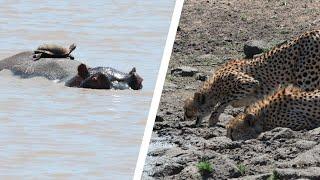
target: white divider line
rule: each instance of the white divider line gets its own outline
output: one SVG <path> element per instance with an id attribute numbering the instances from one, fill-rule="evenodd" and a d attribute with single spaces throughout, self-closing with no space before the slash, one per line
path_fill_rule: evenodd
<path id="1" fill-rule="evenodd" d="M 177 28 L 179 24 L 180 17 L 184 1 L 185 0 L 176 0 L 175 6 L 171 21 L 170 27 L 167 38 L 161 63 L 155 88 L 148 117 L 142 143 L 140 149 L 139 155 L 135 170 L 134 180 L 140 180 L 141 178 L 144 165 L 150 141 L 157 111 L 159 104 L 164 83 L 172 51 L 173 45 L 175 39 Z"/>

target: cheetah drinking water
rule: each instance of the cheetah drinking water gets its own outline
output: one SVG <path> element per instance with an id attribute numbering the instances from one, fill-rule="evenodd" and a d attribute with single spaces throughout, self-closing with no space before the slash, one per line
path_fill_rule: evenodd
<path id="1" fill-rule="evenodd" d="M 307 92 L 295 87 L 289 86 L 289 87 L 282 89 L 260 101 L 253 104 L 247 108 L 244 114 L 240 114 L 230 121 L 227 126 L 227 136 L 233 140 L 245 140 L 257 137 L 261 132 L 270 130 L 276 127 L 286 127 L 295 130 L 312 129 L 320 126 L 320 90 L 311 91 Z"/>
<path id="2" fill-rule="evenodd" d="M 230 61 L 218 69 L 209 80 L 207 80 L 199 90 L 190 98 L 185 101 L 184 110 L 184 116 L 186 120 L 197 119 L 197 124 L 200 124 L 203 118 L 211 113 L 209 120 L 209 126 L 215 125 L 218 121 L 218 117 L 224 110 L 227 105 L 231 105 L 235 107 L 243 106 L 247 106 L 252 103 L 270 93 L 280 85 L 294 84 L 304 90 L 309 91 L 314 90 L 320 87 L 320 30 L 315 30 L 303 34 L 288 43 L 275 48 L 260 56 L 250 60 L 234 60 Z"/>

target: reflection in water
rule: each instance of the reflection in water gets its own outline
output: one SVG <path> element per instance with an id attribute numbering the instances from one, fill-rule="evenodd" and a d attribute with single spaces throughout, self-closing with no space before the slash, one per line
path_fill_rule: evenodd
<path id="1" fill-rule="evenodd" d="M 13 75 L 10 71 L 5 70 L 0 72 L 0 140 L 1 147 L 0 156 L 0 177 L 17 179 L 26 178 L 81 178 L 85 179 L 107 177 L 111 179 L 131 179 L 138 154 L 155 82 L 170 22 L 174 1 L 138 1 L 112 0 L 107 2 L 103 1 L 53 1 L 47 2 L 33 0 L 29 1 L 1 1 L 0 12 L 0 59 L 4 58 L 24 50 L 31 50 L 43 43 L 55 43 L 67 46 L 73 42 L 77 44 L 77 48 L 73 53 L 76 59 L 84 62 L 90 66 L 111 66 L 127 73 L 134 65 L 138 72 L 144 79 L 144 89 L 140 91 L 114 91 L 68 88 L 60 84 L 41 78 L 22 79 Z"/>

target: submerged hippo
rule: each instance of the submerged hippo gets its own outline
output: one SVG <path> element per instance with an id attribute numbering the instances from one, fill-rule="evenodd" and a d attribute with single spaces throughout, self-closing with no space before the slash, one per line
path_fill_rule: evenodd
<path id="1" fill-rule="evenodd" d="M 87 68 L 88 67 L 77 60 L 71 61 L 67 58 L 44 58 L 38 61 L 34 61 L 33 58 L 34 53 L 31 51 L 27 51 L 25 52 L 19 53 L 10 57 L 0 60 L 0 71 L 4 69 L 11 70 L 14 74 L 19 76 L 23 78 L 29 78 L 39 76 L 44 77 L 50 80 L 55 80 L 59 82 L 66 82 L 65 85 L 71 87 L 77 87 L 97 89 L 111 89 L 109 88 L 122 89 L 130 88 L 136 90 L 143 88 L 142 87 L 142 83 L 143 79 L 137 74 L 134 67 L 129 73 L 124 73 L 117 70 L 109 67 L 105 67 Z"/>
<path id="2" fill-rule="evenodd" d="M 88 88 L 99 89 L 128 89 L 129 87 L 134 90 L 142 89 L 142 83 L 143 79 L 136 72 L 136 68 L 134 68 L 128 73 L 121 72 L 113 68 L 109 67 L 103 67 L 87 68 L 85 64 L 80 64 L 77 69 L 78 70 L 78 74 L 66 82 L 65 86 L 74 87 Z"/>

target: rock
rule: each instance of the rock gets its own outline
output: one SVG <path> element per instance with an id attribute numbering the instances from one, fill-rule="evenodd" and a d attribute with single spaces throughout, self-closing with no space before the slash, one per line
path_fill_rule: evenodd
<path id="1" fill-rule="evenodd" d="M 280 179 L 301 179 L 301 178 L 305 179 L 316 180 L 320 179 L 320 167 L 308 167 L 310 168 L 302 169 L 295 169 L 291 168 L 285 169 L 276 169 L 275 172 L 277 172 L 279 176 Z"/>
<path id="2" fill-rule="evenodd" d="M 171 74 L 177 76 L 187 77 L 191 77 L 195 75 L 197 72 L 198 74 L 198 69 L 191 67 L 186 66 L 182 66 L 182 67 L 175 68 L 171 70 Z"/>
<path id="3" fill-rule="evenodd" d="M 201 176 L 199 172 L 198 171 L 197 167 L 193 164 L 190 165 L 183 169 L 179 175 L 180 176 L 175 177 L 178 179 L 187 179 L 185 180 L 192 179 L 201 179 Z"/>
<path id="4" fill-rule="evenodd" d="M 160 169 L 153 174 L 154 177 L 158 177 L 169 176 L 174 175 L 179 173 L 184 169 L 183 165 L 176 163 L 170 163 L 166 164 Z"/>
<path id="5" fill-rule="evenodd" d="M 276 133 L 271 140 L 282 139 L 290 139 L 295 137 L 295 134 L 291 129 L 287 128 L 276 128 L 273 130 L 278 131 L 280 131 Z"/>
<path id="6" fill-rule="evenodd" d="M 283 166 L 286 167 L 298 167 L 315 166 L 320 166 L 320 145 L 316 145 L 311 149 L 304 152 L 300 154 L 295 158 L 288 163 L 284 163 Z"/>
<path id="7" fill-rule="evenodd" d="M 305 149 L 310 149 L 316 145 L 317 143 L 313 141 L 303 140 L 298 140 L 295 144 L 294 146 L 300 149 L 307 150 Z"/>
<path id="8" fill-rule="evenodd" d="M 270 157 L 268 155 L 264 154 L 265 155 L 262 155 L 254 157 L 250 160 L 250 164 L 252 163 L 254 165 L 258 165 L 262 166 L 267 165 L 270 161 Z"/>
<path id="9" fill-rule="evenodd" d="M 247 58 L 253 58 L 254 55 L 262 53 L 266 50 L 264 49 L 268 49 L 267 44 L 267 43 L 261 40 L 249 40 L 251 41 L 247 41 L 244 45 L 244 54 L 245 54 Z"/>
<path id="10" fill-rule="evenodd" d="M 218 179 L 222 179 L 222 177 L 235 178 L 236 178 L 242 175 L 241 174 L 238 169 L 235 162 L 224 155 L 218 156 L 220 157 L 215 158 L 213 163 L 214 165 L 214 170 L 213 175 L 214 173 L 217 178 L 218 176 Z"/>
<path id="11" fill-rule="evenodd" d="M 259 140 L 265 141 L 269 140 L 273 140 L 285 138 L 289 138 L 287 139 L 294 138 L 295 136 L 295 134 L 291 129 L 287 128 L 278 127 L 273 129 L 272 130 L 261 133 L 257 138 Z"/>
<path id="12" fill-rule="evenodd" d="M 230 139 L 225 136 L 220 136 L 222 137 L 215 137 L 211 138 L 209 143 L 207 144 L 207 148 L 211 149 L 212 150 L 219 150 L 226 149 L 230 147 L 232 147 L 233 149 L 234 144 L 231 139 Z"/>
<path id="13" fill-rule="evenodd" d="M 148 156 L 163 156 L 166 152 L 168 149 L 162 148 L 164 149 L 158 149 L 151 151 L 148 152 Z"/>
<path id="14" fill-rule="evenodd" d="M 181 27 L 179 25 L 177 28 L 178 33 L 180 30 L 181 32 Z"/>
<path id="15" fill-rule="evenodd" d="M 239 178 L 233 178 L 229 180 L 266 180 L 269 176 L 270 178 L 271 173 L 263 173 L 265 174 L 254 175 L 241 177 Z"/>
<path id="16" fill-rule="evenodd" d="M 205 81 L 208 79 L 208 76 L 204 74 L 200 73 L 196 73 L 195 78 L 196 76 L 196 80 Z"/>
<path id="17" fill-rule="evenodd" d="M 155 122 L 163 122 L 164 121 L 163 117 L 157 115 L 155 119 Z"/>
<path id="18" fill-rule="evenodd" d="M 310 134 L 315 135 L 320 135 L 320 127 L 318 128 L 316 128 L 309 131 Z"/>

